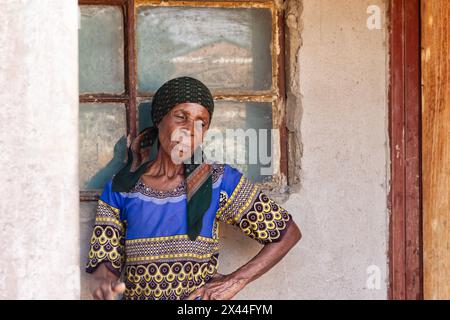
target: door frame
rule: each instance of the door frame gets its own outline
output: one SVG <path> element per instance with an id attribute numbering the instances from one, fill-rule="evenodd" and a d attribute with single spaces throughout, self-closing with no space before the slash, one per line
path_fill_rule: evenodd
<path id="1" fill-rule="evenodd" d="M 391 181 L 388 199 L 388 206 L 390 213 L 389 248 L 389 278 L 388 295 L 389 299 L 423 299 L 423 253 L 422 218 L 421 129 L 421 22 L 420 0 L 390 0 L 387 16 L 390 20 L 389 27 L 390 62 L 389 109 L 390 165 Z"/>

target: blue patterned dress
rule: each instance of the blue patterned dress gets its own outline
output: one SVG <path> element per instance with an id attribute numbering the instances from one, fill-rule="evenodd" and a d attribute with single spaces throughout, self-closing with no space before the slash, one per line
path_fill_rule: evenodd
<path id="1" fill-rule="evenodd" d="M 185 299 L 189 294 L 209 281 L 217 271 L 219 252 L 218 226 L 220 221 L 236 226 L 248 236 L 263 244 L 280 241 L 293 217 L 288 212 L 272 200 L 238 170 L 228 165 L 213 163 L 213 189 L 211 205 L 204 216 L 202 229 L 199 237 L 194 242 L 189 239 L 187 233 L 187 214 L 186 185 L 184 181 L 173 190 L 162 192 L 145 185 L 141 179 L 129 192 L 111 192 L 112 178 L 108 181 L 98 201 L 97 211 L 91 241 L 86 271 L 92 273 L 102 263 L 118 276 L 122 276 L 126 286 L 123 299 Z"/>

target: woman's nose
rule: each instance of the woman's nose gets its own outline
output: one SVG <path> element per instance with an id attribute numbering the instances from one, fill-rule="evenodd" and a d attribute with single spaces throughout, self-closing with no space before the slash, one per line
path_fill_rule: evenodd
<path id="1" fill-rule="evenodd" d="M 192 137 L 194 134 L 193 128 L 190 126 L 184 126 L 184 127 L 180 129 L 181 136 L 185 138 L 190 137 Z"/>
<path id="2" fill-rule="evenodd" d="M 201 135 L 203 130 L 202 122 L 198 120 L 191 120 L 193 121 L 188 121 L 188 122 L 185 127 L 186 130 L 190 136 Z"/>

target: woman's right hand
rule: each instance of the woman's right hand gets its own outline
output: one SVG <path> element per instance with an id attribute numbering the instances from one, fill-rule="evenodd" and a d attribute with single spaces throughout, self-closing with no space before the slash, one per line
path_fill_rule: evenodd
<path id="1" fill-rule="evenodd" d="M 119 278 L 113 273 L 102 263 L 98 267 L 96 271 L 92 275 L 92 279 L 89 283 L 90 291 L 92 295 L 95 300 L 114 300 L 118 294 L 122 294 L 125 290 L 125 283 L 118 281 Z"/>

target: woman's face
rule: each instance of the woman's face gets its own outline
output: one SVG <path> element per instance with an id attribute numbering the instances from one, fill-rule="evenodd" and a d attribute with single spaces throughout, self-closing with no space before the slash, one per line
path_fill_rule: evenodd
<path id="1" fill-rule="evenodd" d="M 176 106 L 167 114 L 164 117 L 158 125 L 159 133 L 159 139 L 162 151 L 171 156 L 173 162 L 178 164 L 191 157 L 194 151 L 203 141 L 205 135 L 210 125 L 210 115 L 207 109 L 201 105 L 196 103 L 183 103 Z"/>

